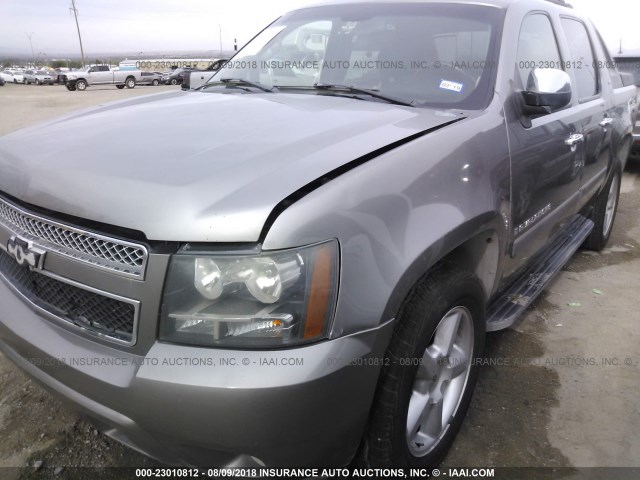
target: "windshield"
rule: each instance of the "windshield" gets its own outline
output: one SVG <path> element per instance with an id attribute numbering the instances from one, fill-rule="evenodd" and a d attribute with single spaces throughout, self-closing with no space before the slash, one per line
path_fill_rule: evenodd
<path id="1" fill-rule="evenodd" d="M 376 92 L 416 106 L 437 106 L 443 108 L 478 109 L 487 105 L 492 96 L 497 54 L 497 41 L 503 13 L 499 8 L 478 5 L 426 4 L 355 4 L 307 8 L 287 14 L 265 29 L 236 55 L 212 78 L 213 82 L 229 79 L 243 80 L 269 88 L 327 94 L 327 90 L 317 88 L 340 85 Z"/>

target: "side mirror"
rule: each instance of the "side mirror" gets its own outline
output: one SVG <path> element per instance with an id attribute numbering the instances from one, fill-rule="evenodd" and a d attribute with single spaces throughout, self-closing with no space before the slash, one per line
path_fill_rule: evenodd
<path id="1" fill-rule="evenodd" d="M 531 71 L 528 79 L 526 91 L 522 92 L 524 100 L 526 114 L 547 114 L 561 109 L 570 104 L 572 97 L 571 80 L 568 74 L 561 70 L 549 68 L 536 68 Z"/>

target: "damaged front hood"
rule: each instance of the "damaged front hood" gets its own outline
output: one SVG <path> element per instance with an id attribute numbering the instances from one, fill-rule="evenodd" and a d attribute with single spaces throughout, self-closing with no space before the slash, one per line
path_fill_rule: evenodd
<path id="1" fill-rule="evenodd" d="M 205 242 L 257 242 L 270 212 L 284 199 L 309 183 L 350 162 L 391 144 L 451 122 L 461 117 L 450 113 L 330 96 L 302 94 L 225 94 L 201 92 L 172 92 L 107 105 L 13 133 L 0 139 L 0 191 L 25 202 L 61 213 L 143 232 L 151 240 Z"/>

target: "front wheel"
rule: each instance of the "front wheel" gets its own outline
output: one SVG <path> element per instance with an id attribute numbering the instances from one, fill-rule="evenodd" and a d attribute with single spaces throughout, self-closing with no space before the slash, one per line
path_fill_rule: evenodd
<path id="1" fill-rule="evenodd" d="M 129 78 L 127 78 L 125 82 L 125 86 L 129 89 L 135 88 L 136 84 L 135 79 L 131 77 Z"/>
<path id="2" fill-rule="evenodd" d="M 75 87 L 78 91 L 82 91 L 86 90 L 87 86 L 87 82 L 84 80 L 77 80 Z"/>
<path id="3" fill-rule="evenodd" d="M 178 82 L 177 79 L 173 78 L 175 79 L 171 79 L 170 82 L 171 85 L 177 85 Z"/>
<path id="4" fill-rule="evenodd" d="M 621 174 L 619 169 L 616 169 L 603 190 L 596 199 L 592 219 L 595 224 L 594 228 L 585 242 L 583 246 L 587 249 L 597 251 L 604 249 L 611 235 L 619 201 L 619 196 L 621 181 Z"/>
<path id="5" fill-rule="evenodd" d="M 440 462 L 452 444 L 465 416 L 477 380 L 478 366 L 474 360 L 482 354 L 485 333 L 484 292 L 479 280 L 472 274 L 451 263 L 441 263 L 413 289 L 399 313 L 393 336 L 387 352 L 378 387 L 369 427 L 363 440 L 359 461 L 370 467 L 432 468 Z"/>
<path id="6" fill-rule="evenodd" d="M 159 85 L 159 81 L 158 79 L 154 79 L 152 82 L 153 87 L 154 86 L 158 86 Z"/>

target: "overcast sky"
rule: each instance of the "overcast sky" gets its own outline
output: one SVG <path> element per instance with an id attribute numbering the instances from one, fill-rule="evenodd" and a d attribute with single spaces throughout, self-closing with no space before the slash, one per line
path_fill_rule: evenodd
<path id="1" fill-rule="evenodd" d="M 193 50 L 214 52 L 220 50 L 220 31 L 223 50 L 231 50 L 236 37 L 240 46 L 267 24 L 283 13 L 301 5 L 318 2 L 322 0 L 257 0 L 239 1 L 201 0 L 76 0 L 85 52 L 91 54 L 106 52 L 133 52 L 148 56 L 147 52 Z M 70 10 L 71 0 L 0 0 L 0 57 L 12 54 L 31 55 L 31 48 L 27 34 L 31 34 L 34 54 L 42 58 L 64 53 L 79 54 L 78 40 L 73 16 Z M 584 11 L 593 19 L 611 49 L 617 52 L 621 38 L 623 50 L 640 49 L 640 0 L 572 0 L 573 6 Z"/>

